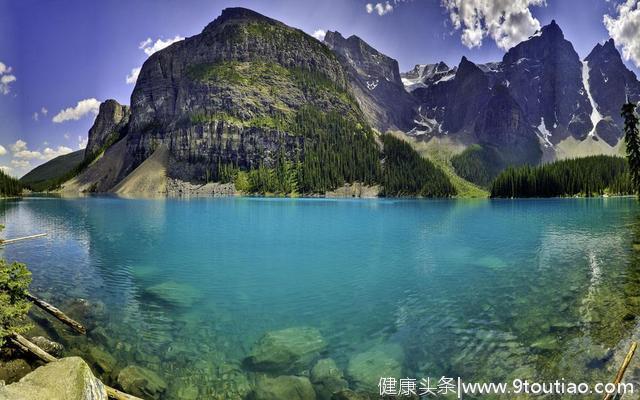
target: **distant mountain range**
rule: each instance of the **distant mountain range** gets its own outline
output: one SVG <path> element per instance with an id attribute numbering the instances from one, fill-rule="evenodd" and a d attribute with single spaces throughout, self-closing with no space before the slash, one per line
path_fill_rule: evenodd
<path id="1" fill-rule="evenodd" d="M 625 101 L 640 102 L 640 82 L 624 63 L 612 40 L 596 46 L 583 61 L 554 21 L 508 51 L 500 62 L 476 64 L 464 57 L 456 67 L 442 63 L 417 65 L 413 70 L 400 74 L 398 62 L 374 49 L 355 35 L 345 39 L 339 32 L 327 32 L 323 44 L 303 32 L 244 8 L 229 8 L 200 33 L 154 54 L 144 63 L 132 95 L 130 108 L 109 100 L 103 104 L 90 133 L 83 161 L 87 167 L 76 168 L 77 174 L 59 185 L 64 192 L 136 191 L 131 182 L 165 192 L 168 180 L 199 182 L 220 179 L 221 166 L 250 171 L 257 168 L 276 168 L 281 157 L 293 163 L 304 163 L 312 143 L 317 143 L 310 131 L 326 129 L 306 119 L 310 108 L 341 116 L 359 126 L 369 125 L 379 132 L 401 132 L 414 143 L 446 143 L 452 150 L 452 164 L 460 176 L 483 185 L 507 165 L 541 162 L 587 154 L 619 154 L 622 150 L 622 121 L 618 111 Z M 474 163 L 487 170 L 481 179 L 467 172 Z M 47 164 L 38 168 L 38 176 L 52 177 Z M 348 173 L 330 182 L 350 181 Z M 159 150 L 163 156 L 150 157 Z"/>

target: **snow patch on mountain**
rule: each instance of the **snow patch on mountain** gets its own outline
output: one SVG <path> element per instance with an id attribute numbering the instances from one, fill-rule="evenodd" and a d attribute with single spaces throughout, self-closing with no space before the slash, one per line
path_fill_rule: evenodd
<path id="1" fill-rule="evenodd" d="M 592 107 L 592 110 L 590 118 L 593 125 L 593 127 L 588 135 L 590 137 L 595 136 L 596 128 L 597 125 L 603 118 L 597 108 L 597 105 L 591 93 L 589 83 L 589 72 L 590 70 L 587 61 L 582 61 L 582 77 L 583 85 L 586 91 L 587 96 Z"/>
<path id="2" fill-rule="evenodd" d="M 544 117 L 542 117 L 540 123 L 537 128 L 539 133 L 538 136 L 541 140 L 541 144 L 546 148 L 550 147 L 554 147 L 550 140 L 550 137 L 553 135 L 547 129 L 544 121 Z"/>

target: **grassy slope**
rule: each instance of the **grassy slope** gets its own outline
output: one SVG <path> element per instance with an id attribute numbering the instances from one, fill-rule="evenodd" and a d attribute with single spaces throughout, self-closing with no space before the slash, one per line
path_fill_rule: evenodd
<path id="1" fill-rule="evenodd" d="M 410 143 L 419 154 L 430 160 L 437 166 L 441 168 L 449 178 L 459 194 L 455 197 L 462 198 L 485 198 L 489 197 L 489 192 L 470 182 L 465 180 L 457 175 L 450 161 L 450 157 L 465 150 L 463 146 L 451 143 L 448 139 L 433 139 L 428 142 L 424 142 L 418 141 L 399 132 L 390 132 L 395 136 L 403 139 Z"/>
<path id="2" fill-rule="evenodd" d="M 57 157 L 50 161 L 35 168 L 20 179 L 20 182 L 25 185 L 32 185 L 36 186 L 45 182 L 54 180 L 63 176 L 79 165 L 84 160 L 84 150 L 80 150 L 75 152 Z"/>

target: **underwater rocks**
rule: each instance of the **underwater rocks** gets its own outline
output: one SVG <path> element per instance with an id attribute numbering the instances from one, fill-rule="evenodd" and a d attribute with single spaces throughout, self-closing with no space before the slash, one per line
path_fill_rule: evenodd
<path id="1" fill-rule="evenodd" d="M 330 400 L 333 394 L 347 388 L 348 384 L 343 375 L 342 371 L 337 366 L 334 360 L 329 358 L 325 358 L 318 361 L 312 369 L 310 379 L 313 385 L 319 400 Z"/>
<path id="2" fill-rule="evenodd" d="M 80 357 L 68 357 L 48 364 L 39 368 L 27 375 L 18 382 L 7 386 L 0 386 L 0 400 L 32 400 L 36 399 L 59 400 L 107 400 L 106 388 L 92 373 L 88 365 Z"/>
<path id="3" fill-rule="evenodd" d="M 30 341 L 48 353 L 56 357 L 61 357 L 64 351 L 64 346 L 61 344 L 53 341 L 43 336 L 35 336 L 30 339 Z"/>
<path id="4" fill-rule="evenodd" d="M 257 378 L 255 389 L 250 397 L 253 400 L 280 400 L 284 399 L 291 400 L 316 400 L 316 395 L 312 385 L 308 378 L 296 376 L 280 376 L 276 378 L 262 377 Z"/>
<path id="5" fill-rule="evenodd" d="M 117 382 L 121 389 L 127 393 L 144 398 L 158 399 L 167 390 L 167 385 L 163 379 L 154 372 L 145 368 L 133 365 L 130 365 L 120 371 L 117 378 Z"/>
<path id="6" fill-rule="evenodd" d="M 256 344 L 253 348 L 249 356 L 244 360 L 245 365 L 252 370 L 277 373 L 298 372 L 308 367 L 314 359 L 318 357 L 321 351 L 325 349 L 326 343 L 318 330 L 313 328 L 299 327 L 267 332 Z"/>
<path id="7" fill-rule="evenodd" d="M 355 355 L 349 360 L 347 374 L 351 380 L 355 384 L 356 388 L 372 392 L 378 392 L 378 386 L 381 377 L 392 377 L 398 379 L 402 377 L 402 367 L 401 362 L 404 357 L 403 350 L 399 345 L 393 344 L 387 344 L 383 345 L 377 345 L 366 351 Z"/>
<path id="8" fill-rule="evenodd" d="M 188 308 L 201 299 L 202 297 L 201 293 L 192 287 L 188 285 L 171 281 L 148 287 L 145 292 L 158 299 L 169 304 L 179 307 Z"/>
<path id="9" fill-rule="evenodd" d="M 4 382 L 5 384 L 9 384 L 17 381 L 32 371 L 31 366 L 23 359 L 19 358 L 1 362 L 0 363 L 0 382 Z"/>

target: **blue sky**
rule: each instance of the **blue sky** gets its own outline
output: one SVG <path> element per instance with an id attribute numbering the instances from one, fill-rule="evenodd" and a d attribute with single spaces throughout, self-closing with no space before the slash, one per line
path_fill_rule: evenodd
<path id="1" fill-rule="evenodd" d="M 377 49 L 398 60 L 403 71 L 410 69 L 415 64 L 442 61 L 455 66 L 463 55 L 476 62 L 499 61 L 507 48 L 528 36 L 536 26 L 545 25 L 555 19 L 580 56 L 585 57 L 595 44 L 614 36 L 621 50 L 627 57 L 626 64 L 638 74 L 635 63 L 640 64 L 640 41 L 638 0 L 518 0 L 497 0 L 487 9 L 480 0 L 328 0 L 324 1 L 288 0 L 135 0 L 125 1 L 0 0 L 0 167 L 17 177 L 57 155 L 83 147 L 100 101 L 113 98 L 127 105 L 136 80 L 131 71 L 140 67 L 149 54 L 174 40 L 197 34 L 226 7 L 237 6 L 247 7 L 313 34 L 321 35 L 321 31 L 336 30 L 345 35 L 357 34 Z"/>

